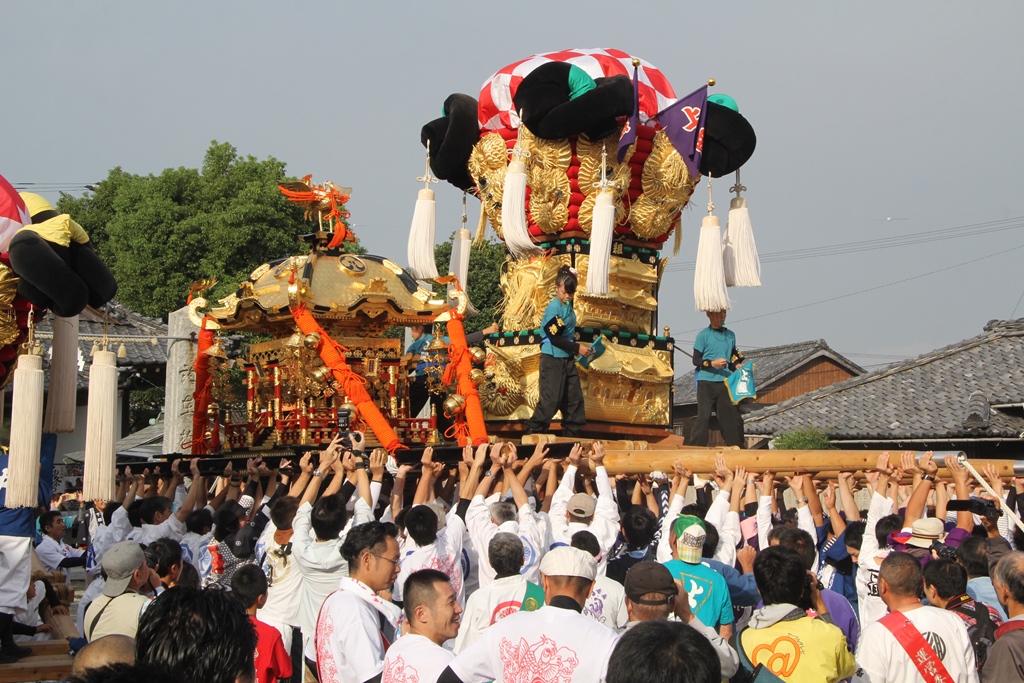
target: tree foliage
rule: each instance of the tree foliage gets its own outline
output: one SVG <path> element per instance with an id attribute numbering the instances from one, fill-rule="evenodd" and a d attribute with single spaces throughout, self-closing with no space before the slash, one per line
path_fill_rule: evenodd
<path id="1" fill-rule="evenodd" d="M 469 262 L 468 281 L 465 285 L 471 302 L 478 312 L 475 316 L 468 316 L 465 323 L 466 332 L 472 332 L 482 329 L 497 321 L 495 309 L 501 300 L 500 276 L 507 252 L 503 243 L 492 240 L 486 240 L 482 244 L 473 246 Z M 435 261 L 439 273 L 445 274 L 449 272 L 451 255 L 455 234 L 453 233 L 449 240 L 435 247 Z M 444 292 L 442 287 L 438 292 Z"/>
<path id="2" fill-rule="evenodd" d="M 831 450 L 836 448 L 830 442 L 827 431 L 814 426 L 810 426 L 781 433 L 772 438 L 772 448 L 778 450 Z"/>
<path id="3" fill-rule="evenodd" d="M 272 157 L 261 161 L 252 156 L 242 157 L 231 144 L 213 141 L 207 151 L 201 169 L 180 168 L 167 169 L 158 175 L 134 175 L 115 167 L 93 192 L 78 198 L 63 195 L 58 203 L 59 211 L 68 213 L 86 229 L 119 284 L 118 300 L 149 316 L 161 317 L 185 304 L 190 283 L 201 278 L 216 277 L 219 284 L 211 293 L 213 299 L 228 294 L 261 263 L 308 250 L 297 237 L 316 228 L 303 219 L 303 208 L 286 200 L 276 186 L 286 179 L 284 163 Z"/>

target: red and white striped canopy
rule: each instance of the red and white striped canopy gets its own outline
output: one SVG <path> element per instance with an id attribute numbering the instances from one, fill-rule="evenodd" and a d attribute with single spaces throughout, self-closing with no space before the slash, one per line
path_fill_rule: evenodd
<path id="1" fill-rule="evenodd" d="M 4 177 L 0 174 L 0 253 L 7 252 L 10 241 L 17 230 L 32 222 L 24 201 L 16 190 Z"/>
<path id="2" fill-rule="evenodd" d="M 631 78 L 633 73 L 632 56 L 620 50 L 612 49 L 571 49 L 557 52 L 534 55 L 502 68 L 483 84 L 479 100 L 479 122 L 483 131 L 518 128 L 519 118 L 514 110 L 513 97 L 522 79 L 540 65 L 551 61 L 568 62 L 582 69 L 593 78 L 625 75 Z M 661 72 L 651 64 L 641 60 L 639 71 L 639 107 L 641 124 L 646 122 L 677 99 L 671 85 Z"/>

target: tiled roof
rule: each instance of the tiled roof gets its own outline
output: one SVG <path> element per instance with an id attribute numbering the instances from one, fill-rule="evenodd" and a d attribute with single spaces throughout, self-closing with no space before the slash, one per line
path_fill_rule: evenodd
<path id="1" fill-rule="evenodd" d="M 966 340 L 750 413 L 745 418 L 746 434 L 765 436 L 809 426 L 827 430 L 833 440 L 874 440 L 1020 438 L 1024 432 L 1024 419 L 1019 410 L 1006 411 L 985 406 L 1007 406 L 1024 402 L 1024 318 L 1011 321 L 991 321 L 982 334 Z"/>
<path id="2" fill-rule="evenodd" d="M 88 372 L 93 346 L 105 332 L 111 340 L 109 349 L 116 352 L 123 343 L 128 357 L 118 359 L 118 366 L 122 368 L 166 365 L 166 340 L 156 338 L 168 335 L 167 325 L 158 319 L 146 317 L 115 301 L 111 301 L 104 307 L 105 311 L 101 312 L 88 308 L 79 315 L 79 343 L 81 368 L 78 379 L 79 389 L 87 388 L 88 382 Z M 47 386 L 49 375 L 48 369 L 52 337 L 52 315 L 48 314 L 37 326 L 43 348 L 43 361 Z"/>
<path id="3" fill-rule="evenodd" d="M 754 361 L 755 381 L 759 392 L 763 392 L 772 383 L 812 360 L 820 357 L 827 358 L 855 374 L 862 374 L 865 370 L 831 349 L 823 339 L 816 340 L 785 345 L 752 349 L 741 349 L 746 359 Z M 675 379 L 675 405 L 696 403 L 696 387 L 691 365 L 684 356 L 680 364 L 684 370 L 684 374 Z"/>

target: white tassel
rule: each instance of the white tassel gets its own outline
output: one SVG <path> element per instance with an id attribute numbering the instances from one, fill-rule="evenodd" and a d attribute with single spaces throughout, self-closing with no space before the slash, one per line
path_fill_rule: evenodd
<path id="1" fill-rule="evenodd" d="M 409 273 L 415 280 L 425 280 L 437 278 L 438 274 L 434 256 L 434 249 L 436 214 L 436 208 L 433 191 L 429 189 L 420 189 L 409 234 L 408 253 Z"/>
<path id="2" fill-rule="evenodd" d="M 727 292 L 722 251 L 722 241 L 720 225 L 717 216 L 709 215 L 703 218 L 699 239 L 694 282 L 694 292 L 696 309 L 702 311 L 725 311 L 731 308 Z"/>
<path id="3" fill-rule="evenodd" d="M 470 231 L 464 227 L 457 231 L 453 240 L 452 250 L 449 271 L 455 274 L 463 291 L 468 291 L 468 270 L 472 244 Z M 449 285 L 448 289 L 449 295 L 454 285 Z M 455 306 L 456 302 L 449 297 L 450 303 Z"/>
<path id="4" fill-rule="evenodd" d="M 6 499 L 5 506 L 9 508 L 20 507 L 35 507 L 38 503 L 38 492 L 40 469 L 40 451 L 42 431 L 43 401 L 43 382 L 42 357 L 32 354 L 27 354 L 19 357 L 14 374 L 14 391 Z"/>
<path id="5" fill-rule="evenodd" d="M 116 427 L 117 417 L 117 386 L 118 374 L 116 353 L 104 349 L 96 353 L 90 366 L 83 490 L 83 497 L 87 500 L 93 499 L 110 500 L 115 494 Z"/>
<path id="6" fill-rule="evenodd" d="M 600 295 L 607 295 L 609 288 L 610 255 L 615 224 L 615 216 L 616 210 L 612 193 L 608 190 L 602 190 L 596 198 L 593 213 L 592 228 L 590 238 L 590 251 L 586 282 L 586 291 L 591 294 Z"/>
<path id="7" fill-rule="evenodd" d="M 65 318 L 53 316 L 53 329 L 52 352 L 50 363 L 50 380 L 42 431 L 46 433 L 75 433 L 75 427 L 79 348 L 78 346 L 79 316 Z"/>
<path id="8" fill-rule="evenodd" d="M 727 286 L 752 287 L 760 287 L 760 264 L 745 198 L 733 198 L 731 203 L 723 249 Z"/>
<path id="9" fill-rule="evenodd" d="M 525 207 L 527 180 L 525 164 L 517 159 L 510 162 L 505 180 L 502 199 L 502 228 L 505 244 L 516 260 L 521 260 L 540 253 L 540 249 L 532 242 L 528 232 Z"/>

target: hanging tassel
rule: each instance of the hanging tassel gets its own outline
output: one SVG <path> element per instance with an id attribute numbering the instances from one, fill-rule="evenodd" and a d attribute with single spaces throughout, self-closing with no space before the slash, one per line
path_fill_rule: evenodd
<path id="1" fill-rule="evenodd" d="M 484 243 L 486 235 L 486 229 L 488 221 L 488 218 L 481 201 L 480 214 L 477 229 L 473 242 L 474 246 L 478 246 Z"/>
<path id="2" fill-rule="evenodd" d="M 79 316 L 65 318 L 54 316 L 53 323 L 52 353 L 50 361 L 50 380 L 42 430 L 46 433 L 75 433 L 75 425 L 79 349 L 78 342 Z"/>
<path id="3" fill-rule="evenodd" d="M 502 200 L 502 226 L 503 236 L 507 247 L 517 261 L 540 253 L 540 249 L 533 242 L 529 235 L 525 207 L 527 180 L 526 167 L 523 160 L 531 155 L 521 147 L 521 136 L 522 128 L 519 129 L 520 137 L 512 151 L 512 160 L 509 164 L 504 184 Z"/>
<path id="4" fill-rule="evenodd" d="M 115 481 L 117 394 L 118 371 L 116 354 L 108 349 L 96 353 L 89 371 L 88 405 L 83 486 L 83 497 L 87 500 L 111 500 L 115 495 Z"/>
<path id="5" fill-rule="evenodd" d="M 614 233 L 616 209 L 612 189 L 604 172 L 600 180 L 596 185 L 601 188 L 595 200 L 590 238 L 590 253 L 585 288 L 589 294 L 608 295 L 609 285 L 610 255 Z M 607 150 L 602 148 L 602 169 L 608 169 Z"/>
<path id="6" fill-rule="evenodd" d="M 466 291 L 468 284 L 468 270 L 472 244 L 470 232 L 467 228 L 467 196 L 463 193 L 461 227 L 456 233 L 453 240 L 449 271 L 457 277 L 457 281 L 462 290 Z M 447 289 L 449 304 L 454 306 L 457 302 L 451 297 L 451 293 L 456 284 L 448 284 Z"/>
<path id="7" fill-rule="evenodd" d="M 714 207 L 711 197 L 711 181 L 708 177 L 709 202 L 708 207 L 708 215 L 703 218 L 699 239 L 694 282 L 694 292 L 696 309 L 702 311 L 725 311 L 731 308 L 727 292 L 722 251 L 722 237 L 718 218 L 712 214 Z"/>
<path id="8" fill-rule="evenodd" d="M 5 506 L 9 508 L 20 507 L 35 507 L 38 503 L 38 492 L 40 469 L 40 451 L 42 431 L 43 401 L 43 382 L 42 357 L 32 354 L 27 354 L 19 357 L 14 374 L 14 391 L 6 499 Z"/>
<path id="9" fill-rule="evenodd" d="M 736 182 L 729 190 L 737 195 L 731 202 L 725 239 L 724 256 L 727 282 L 728 286 L 751 287 L 760 287 L 760 264 L 745 198 L 739 196 L 746 188 L 740 182 L 740 171 L 736 170 Z"/>
<path id="10" fill-rule="evenodd" d="M 424 184 L 424 188 L 419 191 L 409 234 L 408 251 L 409 274 L 416 280 L 426 280 L 438 278 L 434 252 L 436 216 L 436 207 L 434 193 L 429 187 L 431 183 L 438 183 L 437 179 L 433 177 L 430 170 L 429 141 L 428 142 L 425 174 L 416 179 Z"/>
<path id="11" fill-rule="evenodd" d="M 123 360 L 128 358 L 127 348 L 124 343 L 121 343 L 118 348 L 117 353 L 117 358 Z"/>
<path id="12" fill-rule="evenodd" d="M 616 209 L 612 192 L 608 189 L 603 189 L 596 198 L 593 213 L 592 229 L 590 239 L 590 254 L 586 280 L 586 290 L 589 294 L 600 295 L 607 295 L 609 290 L 609 280 L 610 256 L 614 231 Z"/>
<path id="13" fill-rule="evenodd" d="M 674 246 L 672 256 L 673 258 L 677 256 L 681 248 L 682 242 L 682 219 L 680 215 L 678 219 L 678 223 L 675 228 Z"/>

